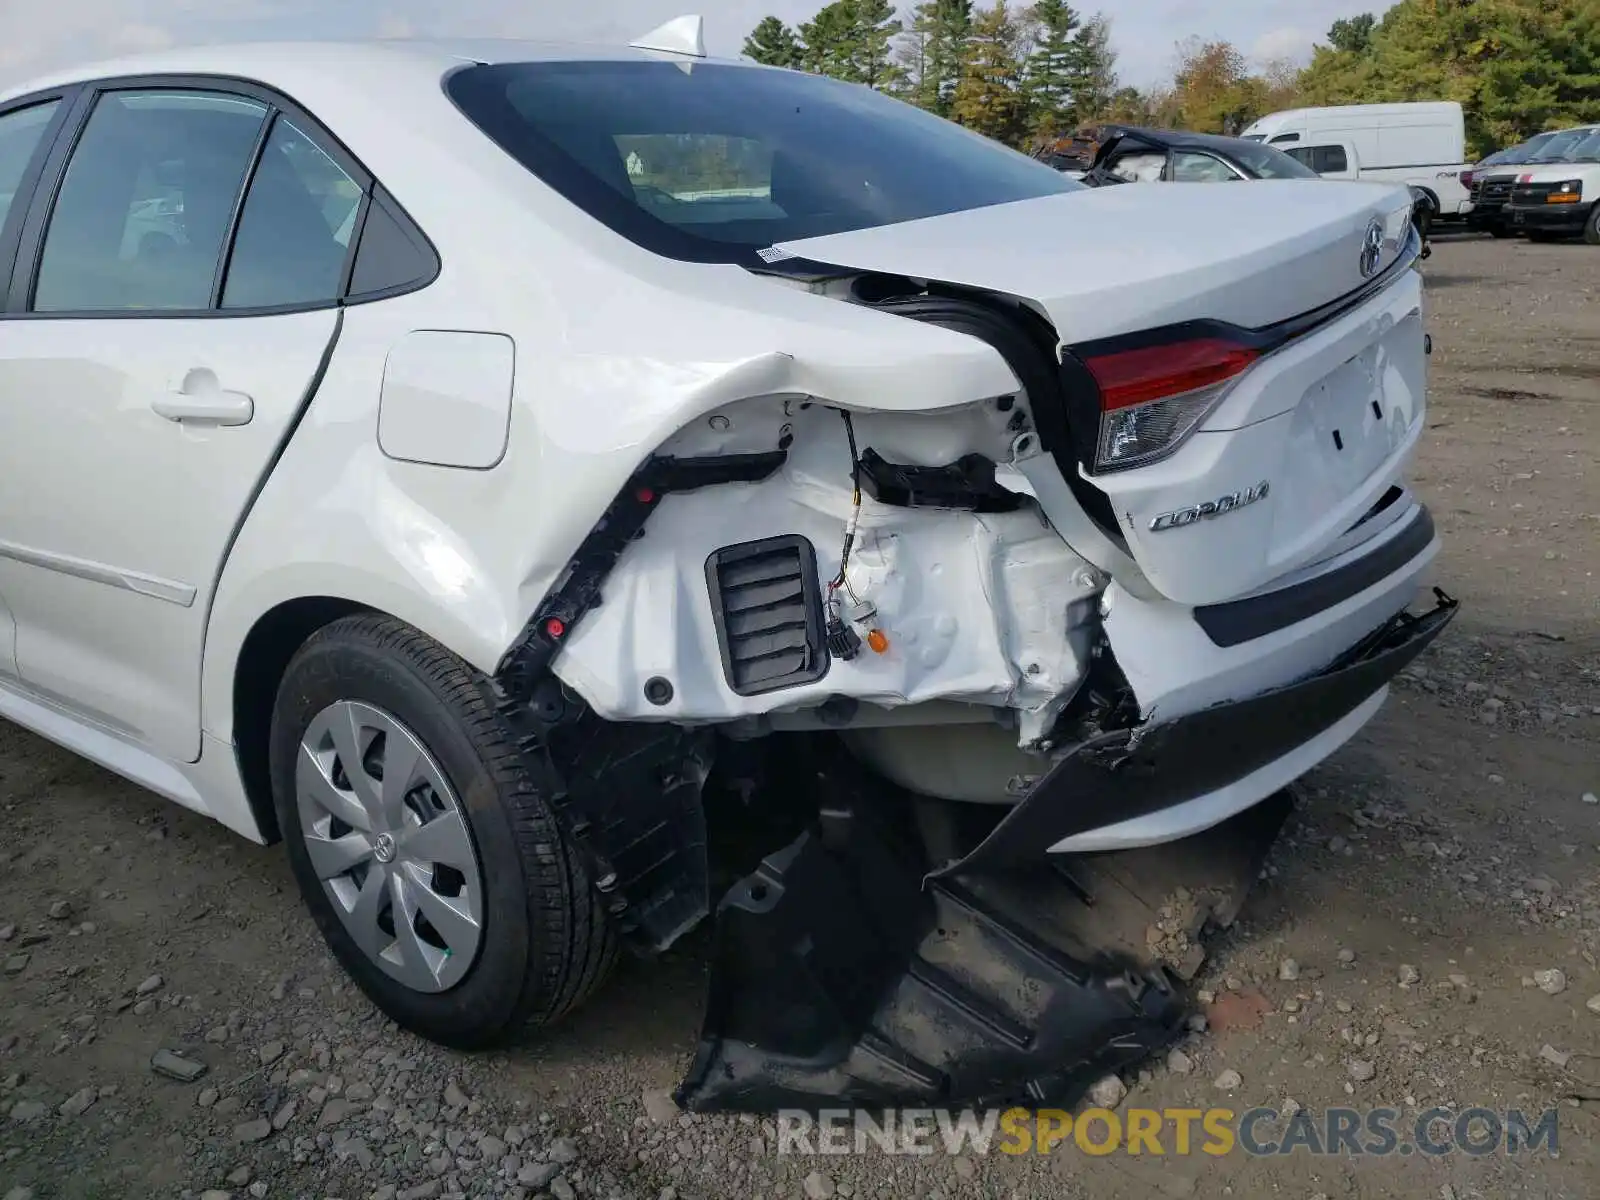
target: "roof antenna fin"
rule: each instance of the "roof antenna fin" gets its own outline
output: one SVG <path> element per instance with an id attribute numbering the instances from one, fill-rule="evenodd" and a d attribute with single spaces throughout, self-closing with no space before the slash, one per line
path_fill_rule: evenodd
<path id="1" fill-rule="evenodd" d="M 703 17 L 697 15 L 685 15 L 667 22 L 643 37 L 630 43 L 631 48 L 701 58 L 706 58 Z"/>

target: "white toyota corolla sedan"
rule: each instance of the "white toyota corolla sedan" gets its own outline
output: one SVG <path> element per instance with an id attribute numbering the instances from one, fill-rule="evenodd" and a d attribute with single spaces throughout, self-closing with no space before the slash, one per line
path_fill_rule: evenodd
<path id="1" fill-rule="evenodd" d="M 427 1037 L 471 1047 L 565 1012 L 595 989 L 622 944 L 658 951 L 717 908 L 714 788 L 753 809 L 803 776 L 823 833 L 793 844 L 841 846 L 838 813 L 880 809 L 925 896 L 943 886 L 1083 854 L 1178 843 L 1255 808 L 1333 752 L 1379 711 L 1391 678 L 1449 622 L 1453 600 L 1408 614 L 1438 548 L 1431 519 L 1403 482 L 1424 423 L 1426 334 L 1407 190 L 1318 180 L 1201 189 L 1085 188 L 1025 156 L 860 86 L 704 56 L 692 21 L 625 48 L 443 42 L 187 49 L 60 73 L 8 93 L 0 108 L 0 714 L 260 843 L 283 842 L 309 908 L 340 961 L 387 1014 Z M 802 856 L 778 854 L 726 896 L 750 923 L 774 909 Z M 785 939 L 849 911 L 838 899 L 784 916 Z M 961 1012 L 977 1011 L 982 971 L 968 971 Z"/>

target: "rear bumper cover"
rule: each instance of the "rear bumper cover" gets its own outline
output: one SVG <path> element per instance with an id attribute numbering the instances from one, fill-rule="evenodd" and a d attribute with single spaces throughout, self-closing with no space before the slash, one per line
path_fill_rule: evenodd
<path id="1" fill-rule="evenodd" d="M 1397 535 L 1383 542 L 1377 549 L 1328 572 L 1273 591 L 1218 604 L 1197 607 L 1193 613 L 1197 623 L 1215 645 L 1230 648 L 1316 617 L 1374 586 L 1420 557 L 1434 541 L 1436 527 L 1428 510 L 1419 504 Z"/>
<path id="2" fill-rule="evenodd" d="M 1046 847 L 1085 848 L 1070 842 L 1107 825 L 1108 813 L 1119 823 L 1180 807 L 1229 789 L 1320 738 L 1371 701 L 1434 640 L 1454 616 L 1459 602 L 1438 591 L 1436 607 L 1421 617 L 1401 612 L 1323 671 L 1303 680 L 1234 702 L 1216 705 L 1163 724 L 1108 733 L 1086 742 L 1055 764 L 975 850 L 937 874 L 1005 870 L 1036 861 Z"/>

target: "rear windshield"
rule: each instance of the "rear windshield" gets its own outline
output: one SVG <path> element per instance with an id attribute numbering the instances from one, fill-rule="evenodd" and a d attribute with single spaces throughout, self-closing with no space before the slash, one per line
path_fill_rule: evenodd
<path id="1" fill-rule="evenodd" d="M 630 61 L 503 63 L 465 68 L 448 77 L 446 91 L 464 114 L 522 165 L 595 218 L 654 252 L 682 259 L 760 264 L 759 252 L 775 243 L 884 225 L 1083 189 L 1047 164 L 862 86 L 795 72 L 725 64 Z"/>

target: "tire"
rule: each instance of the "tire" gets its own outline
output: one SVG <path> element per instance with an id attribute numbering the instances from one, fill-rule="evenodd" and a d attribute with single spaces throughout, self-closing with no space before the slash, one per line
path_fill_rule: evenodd
<path id="1" fill-rule="evenodd" d="M 1587 221 L 1584 228 L 1583 238 L 1586 243 L 1593 246 L 1600 246 L 1600 203 L 1596 203 L 1592 207 Z"/>
<path id="2" fill-rule="evenodd" d="M 470 1051 L 502 1042 L 526 1025 L 552 1022 L 578 1006 L 600 986 L 616 959 L 616 942 L 583 865 L 563 834 L 491 700 L 487 680 L 445 649 L 397 619 L 360 614 L 335 622 L 313 635 L 292 658 L 279 687 L 271 730 L 271 777 L 278 820 L 302 897 L 335 957 L 377 1007 L 404 1028 L 439 1044 Z M 404 799 L 373 784 L 399 749 L 411 764 Z M 363 757 L 361 776 L 351 776 L 340 744 Z M 397 923 L 395 915 L 414 909 L 425 919 Z"/>

